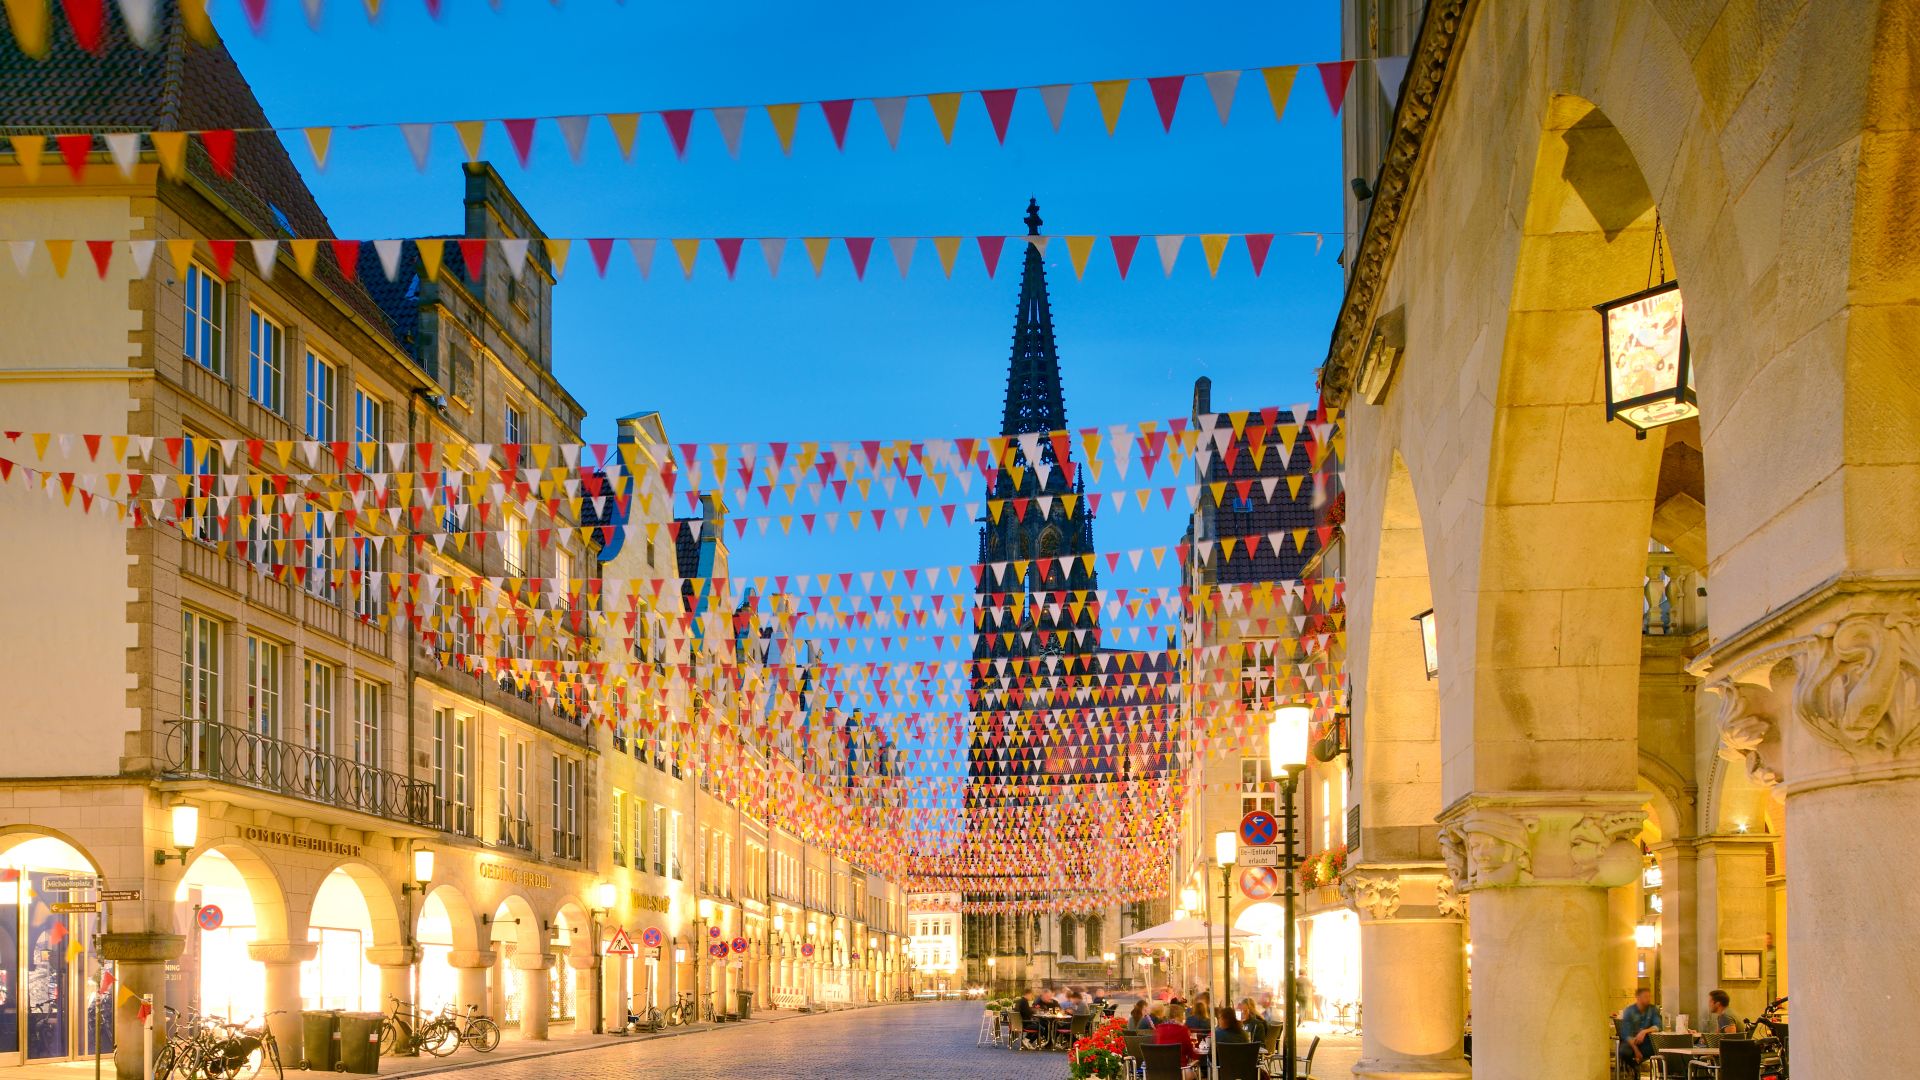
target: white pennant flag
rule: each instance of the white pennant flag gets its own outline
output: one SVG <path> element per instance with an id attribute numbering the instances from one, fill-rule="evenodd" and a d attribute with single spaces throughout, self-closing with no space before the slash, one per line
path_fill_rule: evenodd
<path id="1" fill-rule="evenodd" d="M 1223 124 L 1228 122 L 1241 71 L 1237 70 L 1221 71 L 1207 73 L 1203 76 Z"/>
<path id="2" fill-rule="evenodd" d="M 276 260 L 278 239 L 256 239 L 250 241 L 257 270 L 263 279 L 271 279 Z"/>
<path id="3" fill-rule="evenodd" d="M 1155 237 L 1165 274 L 1170 277 L 1184 239 L 1184 235 L 1159 235 Z"/>
<path id="4" fill-rule="evenodd" d="M 900 273 L 903 278 L 907 277 L 917 242 L 917 237 L 889 237 L 889 243 L 898 266 Z"/>
<path id="5" fill-rule="evenodd" d="M 321 19 L 323 0 L 301 0 L 309 27 L 316 30 L 319 28 Z"/>
<path id="6" fill-rule="evenodd" d="M 905 97 L 873 98 L 873 104 L 884 133 L 891 148 L 898 149 L 903 117 L 907 102 Z"/>
<path id="7" fill-rule="evenodd" d="M 782 258 L 787 244 L 786 238 L 763 238 L 759 241 L 764 257 L 769 269 L 770 277 L 777 277 Z"/>
<path id="8" fill-rule="evenodd" d="M 139 160 L 141 135 L 136 132 L 107 133 L 104 137 L 111 156 L 123 177 L 130 179 Z"/>
<path id="9" fill-rule="evenodd" d="M 1040 87 L 1040 93 L 1052 126 L 1056 132 L 1060 130 L 1063 120 L 1065 110 L 1071 91 L 1071 84 L 1059 84 Z"/>
<path id="10" fill-rule="evenodd" d="M 643 279 L 649 276 L 655 248 L 656 240 L 652 238 L 629 238 L 628 244 Z"/>
<path id="11" fill-rule="evenodd" d="M 507 262 L 509 273 L 513 278 L 521 277 L 529 246 L 529 240 L 525 238 L 501 239 L 500 244 L 503 255 Z"/>
<path id="12" fill-rule="evenodd" d="M 144 278 L 149 275 L 157 244 L 154 239 L 128 241 L 136 278 Z"/>
<path id="13" fill-rule="evenodd" d="M 576 164 L 581 160 L 587 135 L 590 117 L 582 115 L 556 117 L 556 122 L 561 132 L 571 158 Z"/>
<path id="14" fill-rule="evenodd" d="M 14 264 L 21 275 L 27 275 L 33 251 L 37 242 L 33 240 L 14 240 L 8 242 Z"/>
<path id="15" fill-rule="evenodd" d="M 745 107 L 723 107 L 711 109 L 711 111 L 731 157 L 738 158 L 740 149 L 742 132 L 747 112 Z"/>
<path id="16" fill-rule="evenodd" d="M 399 126 L 415 162 L 417 170 L 424 172 L 427 168 L 433 128 L 432 123 L 404 123 Z"/>
<path id="17" fill-rule="evenodd" d="M 1397 100 L 1410 58 L 1404 56 L 1374 58 L 1373 65 L 1384 95 L 1390 107 L 1397 105 Z"/>
<path id="18" fill-rule="evenodd" d="M 391 282 L 397 279 L 403 240 L 395 239 L 385 239 L 372 241 L 387 280 Z"/>
<path id="19" fill-rule="evenodd" d="M 151 47 L 154 42 L 154 0 L 118 0 L 118 6 L 124 22 L 133 41 L 143 48 Z"/>

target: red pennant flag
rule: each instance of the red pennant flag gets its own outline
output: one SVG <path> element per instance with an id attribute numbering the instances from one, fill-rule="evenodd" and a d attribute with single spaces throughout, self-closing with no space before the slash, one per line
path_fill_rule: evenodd
<path id="1" fill-rule="evenodd" d="M 105 240 L 89 240 L 85 242 L 96 265 L 99 277 L 104 280 L 107 273 L 112 254 L 113 242 Z M 97 436 L 87 436 L 96 441 L 89 444 L 91 449 L 97 451 Z"/>
<path id="2" fill-rule="evenodd" d="M 1319 71 L 1331 110 L 1336 115 L 1340 112 L 1351 74 L 1356 62 L 1352 60 L 1323 62 L 1316 65 Z"/>
<path id="3" fill-rule="evenodd" d="M 76 41 L 88 53 L 100 53 L 101 40 L 105 19 L 103 0 L 62 0 L 62 5 Z"/>
<path id="4" fill-rule="evenodd" d="M 844 241 L 855 269 L 857 279 L 863 279 L 868 260 L 873 243 L 873 237 L 846 237 Z"/>
<path id="5" fill-rule="evenodd" d="M 88 134 L 62 134 L 54 137 L 58 148 L 65 161 L 74 182 L 79 183 L 83 181 L 88 156 L 92 149 L 93 137 Z"/>
<path id="6" fill-rule="evenodd" d="M 1009 89 L 982 91 L 980 93 L 993 126 L 998 141 L 1003 145 L 1018 90 L 1018 88 Z"/>
<path id="7" fill-rule="evenodd" d="M 251 29 L 258 36 L 263 33 L 267 4 L 266 0 L 242 0 L 242 6 Z"/>
<path id="8" fill-rule="evenodd" d="M 359 241 L 335 239 L 330 244 L 337 264 L 344 278 L 349 281 L 355 280 L 357 272 Z"/>
<path id="9" fill-rule="evenodd" d="M 431 18 L 438 20 L 441 15 L 443 0 L 425 0 L 426 6 Z"/>
<path id="10" fill-rule="evenodd" d="M 680 109 L 678 110 L 664 110 L 660 115 L 667 128 L 677 156 L 684 157 L 689 135 L 692 116 L 692 109 Z"/>
<path id="11" fill-rule="evenodd" d="M 607 268 L 613 243 L 612 238 L 589 238 L 587 242 L 600 277 L 604 278 Z"/>
<path id="12" fill-rule="evenodd" d="M 995 274 L 1005 241 L 1005 236 L 979 236 L 977 239 L 988 275 L 991 279 Z"/>
<path id="13" fill-rule="evenodd" d="M 742 238 L 715 238 L 715 244 L 721 255 L 729 279 L 734 278 L 743 241 Z"/>
<path id="14" fill-rule="evenodd" d="M 537 118 L 519 118 L 517 119 L 503 119 L 501 122 L 507 133 L 520 165 L 523 169 L 527 166 L 531 150 Z"/>
<path id="15" fill-rule="evenodd" d="M 456 241 L 462 258 L 464 273 L 470 282 L 477 281 L 484 269 L 486 248 L 484 239 L 463 238 Z"/>
<path id="16" fill-rule="evenodd" d="M 235 251 L 236 241 L 232 240 L 218 240 L 208 239 L 206 244 L 216 264 L 216 270 L 222 279 L 230 278 L 230 270 Z"/>
<path id="17" fill-rule="evenodd" d="M 1115 256 L 1119 276 L 1125 280 L 1140 239 L 1138 235 L 1112 235 L 1110 240 Z"/>
<path id="18" fill-rule="evenodd" d="M 1147 79 L 1163 125 L 1163 129 L 1169 132 L 1186 77 L 1182 75 L 1149 78 Z"/>
<path id="19" fill-rule="evenodd" d="M 853 103 L 850 99 L 819 102 L 837 149 L 844 149 L 844 140 Z"/>
<path id="20" fill-rule="evenodd" d="M 207 151 L 217 176 L 230 180 L 234 175 L 235 132 L 230 129 L 203 130 L 199 134 L 203 145 Z"/>
<path id="21" fill-rule="evenodd" d="M 1269 250 L 1274 237 L 1270 232 L 1263 234 L 1246 234 L 1245 239 L 1253 271 L 1256 277 L 1260 276 Z"/>

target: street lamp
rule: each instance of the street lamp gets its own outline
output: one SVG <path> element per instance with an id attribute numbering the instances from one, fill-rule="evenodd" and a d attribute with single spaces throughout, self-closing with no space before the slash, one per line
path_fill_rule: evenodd
<path id="1" fill-rule="evenodd" d="M 611 881 L 600 881 L 594 886 L 592 894 L 593 907 L 590 912 L 590 946 L 593 951 L 594 989 L 594 1016 L 593 1033 L 604 1033 L 604 951 L 600 944 L 601 933 L 600 920 L 611 913 L 617 901 L 617 888 Z"/>
<path id="2" fill-rule="evenodd" d="M 1215 860 L 1221 873 L 1222 915 L 1222 979 L 1220 993 L 1211 998 L 1216 1008 L 1221 1001 L 1230 1001 L 1233 993 L 1231 974 L 1231 874 L 1237 859 L 1237 836 L 1233 830 L 1224 830 L 1216 833 L 1214 838 Z M 1217 1052 L 1218 1040 L 1214 1039 L 1211 1049 L 1214 1058 L 1211 1074 L 1218 1077 Z M 1205 1019 L 1209 1029 L 1215 1024 L 1215 1018 L 1210 1016 Z"/>
<path id="3" fill-rule="evenodd" d="M 1434 610 L 1430 608 L 1412 617 L 1418 625 L 1421 641 L 1426 676 L 1430 680 L 1436 678 L 1439 667 L 1436 632 L 1436 622 Z"/>
<path id="4" fill-rule="evenodd" d="M 701 1004 L 707 993 L 703 977 L 701 958 L 709 946 L 706 928 L 714 917 L 714 905 L 710 899 L 701 898 L 696 905 L 696 929 L 693 953 L 694 957 L 696 997 L 694 1011 L 696 1022 L 700 1014 Z"/>
<path id="5" fill-rule="evenodd" d="M 419 951 L 416 945 L 412 894 L 419 893 L 423 895 L 433 875 L 435 856 L 433 849 L 425 847 L 417 847 L 412 850 L 410 857 L 412 880 L 401 883 L 404 908 L 404 942 L 407 948 L 407 958 L 412 997 L 416 1002 L 420 1000 L 419 967 Z"/>
<path id="6" fill-rule="evenodd" d="M 1295 908 L 1295 889 L 1297 872 L 1295 798 L 1299 776 L 1306 768 L 1308 757 L 1308 733 L 1311 711 L 1305 705 L 1293 704 L 1278 708 L 1268 730 L 1271 773 L 1278 777 L 1284 814 L 1282 835 L 1284 875 L 1283 952 L 1285 990 L 1282 1075 L 1283 1080 L 1296 1080 L 1297 978 Z"/>
<path id="7" fill-rule="evenodd" d="M 160 848 L 154 851 L 154 865 L 163 866 L 167 861 L 178 860 L 184 865 L 192 849 L 196 846 L 199 823 L 199 811 L 197 806 L 182 802 L 172 806 L 170 812 L 171 842 L 177 853 L 170 854 Z"/>
<path id="8" fill-rule="evenodd" d="M 1677 281 L 1665 281 L 1653 287 L 1595 306 L 1602 319 L 1607 420 L 1621 419 L 1635 430 L 1637 438 L 1644 439 L 1649 430 L 1698 415 L 1690 351 L 1684 320 L 1684 305 Z"/>

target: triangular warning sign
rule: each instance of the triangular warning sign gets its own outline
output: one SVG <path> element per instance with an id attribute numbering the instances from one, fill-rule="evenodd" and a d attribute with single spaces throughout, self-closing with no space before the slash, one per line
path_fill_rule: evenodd
<path id="1" fill-rule="evenodd" d="M 616 927 L 605 949 L 606 955 L 632 955 L 636 954 L 636 949 L 623 928 Z"/>

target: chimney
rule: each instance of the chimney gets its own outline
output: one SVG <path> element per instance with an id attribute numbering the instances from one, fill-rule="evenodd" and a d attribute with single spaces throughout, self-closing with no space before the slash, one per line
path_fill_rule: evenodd
<path id="1" fill-rule="evenodd" d="M 1209 377 L 1201 376 L 1194 382 L 1192 413 L 1195 418 L 1212 412 L 1211 405 L 1211 381 Z"/>

